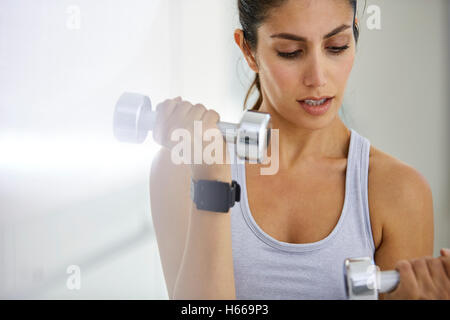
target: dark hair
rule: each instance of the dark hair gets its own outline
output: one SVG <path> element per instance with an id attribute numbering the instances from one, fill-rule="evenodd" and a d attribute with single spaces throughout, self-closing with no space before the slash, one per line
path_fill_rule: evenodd
<path id="1" fill-rule="evenodd" d="M 257 29 L 263 24 L 270 12 L 270 10 L 282 6 L 287 0 L 238 0 L 239 19 L 243 30 L 244 41 L 248 46 L 250 50 L 254 51 L 257 46 Z M 255 87 L 258 90 L 259 94 L 258 98 L 251 110 L 258 110 L 262 103 L 261 87 L 259 78 L 259 74 L 257 74 L 246 95 L 244 102 L 244 111 L 248 100 Z M 350 4 L 354 10 L 353 31 L 356 43 L 358 42 L 359 36 L 359 27 L 355 21 L 357 10 L 357 0 L 349 0 Z"/>

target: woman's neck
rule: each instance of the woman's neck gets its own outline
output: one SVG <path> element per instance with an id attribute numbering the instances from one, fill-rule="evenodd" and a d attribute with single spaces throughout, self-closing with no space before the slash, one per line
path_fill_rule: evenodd
<path id="1" fill-rule="evenodd" d="M 338 116 L 327 126 L 319 129 L 311 129 L 297 126 L 283 117 L 274 109 L 268 108 L 263 104 L 260 109 L 261 112 L 267 112 L 271 114 L 272 128 L 278 130 L 279 140 L 278 149 L 280 170 L 286 170 L 290 171 L 295 168 L 311 161 L 318 162 L 332 158 L 347 158 L 350 138 L 350 131 Z M 268 149 L 268 154 L 273 156 L 272 148 L 276 147 L 275 143 L 271 142 Z"/>

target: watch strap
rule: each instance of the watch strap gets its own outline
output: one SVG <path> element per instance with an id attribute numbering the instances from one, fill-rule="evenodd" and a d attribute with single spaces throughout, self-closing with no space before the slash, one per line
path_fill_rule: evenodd
<path id="1" fill-rule="evenodd" d="M 240 201 L 240 185 L 234 180 L 232 180 L 231 184 L 225 182 L 210 180 L 197 180 L 191 179 L 191 200 L 195 203 L 198 210 L 202 210 L 216 212 L 221 212 L 225 213 L 229 211 L 229 209 L 235 205 L 235 203 Z"/>

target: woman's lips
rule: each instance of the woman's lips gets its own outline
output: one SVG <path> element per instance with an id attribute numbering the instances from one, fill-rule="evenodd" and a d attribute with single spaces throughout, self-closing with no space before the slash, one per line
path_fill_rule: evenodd
<path id="1" fill-rule="evenodd" d="M 308 104 L 304 102 L 304 100 L 298 102 L 305 111 L 310 114 L 315 116 L 319 116 L 325 114 L 329 109 L 334 98 L 327 98 L 325 102 L 322 104 L 318 106 L 313 106 Z"/>

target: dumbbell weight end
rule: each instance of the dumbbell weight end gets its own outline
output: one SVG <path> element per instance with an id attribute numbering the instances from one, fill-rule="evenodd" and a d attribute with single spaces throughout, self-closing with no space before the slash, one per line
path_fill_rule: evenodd
<path id="1" fill-rule="evenodd" d="M 146 96 L 135 93 L 126 92 L 121 95 L 116 104 L 114 113 L 113 126 L 113 132 L 115 137 L 118 141 L 132 143 L 143 143 L 147 136 L 149 130 L 150 130 L 154 127 L 156 119 L 156 113 L 152 111 L 150 99 Z"/>
<path id="2" fill-rule="evenodd" d="M 352 300 L 374 300 L 378 299 L 378 294 L 390 292 L 396 288 L 400 280 L 399 273 L 396 271 L 379 271 L 373 260 L 369 257 L 364 257 L 362 258 L 350 258 L 345 260 L 344 267 L 344 274 L 347 293 L 348 298 Z"/>

